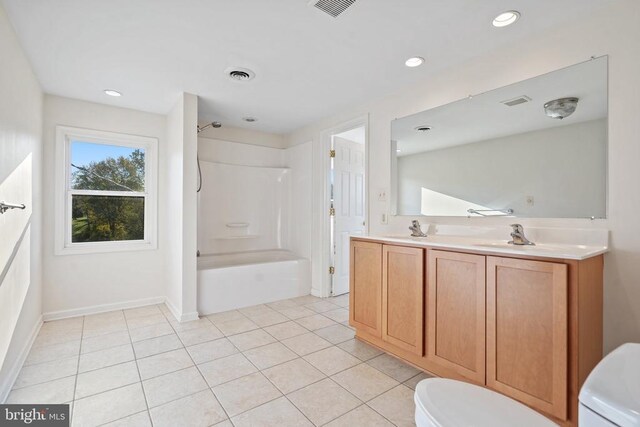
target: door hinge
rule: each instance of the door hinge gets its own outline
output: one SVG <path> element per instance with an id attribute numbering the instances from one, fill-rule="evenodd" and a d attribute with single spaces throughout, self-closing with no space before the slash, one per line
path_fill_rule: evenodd
<path id="1" fill-rule="evenodd" d="M 335 216 L 335 208 L 330 208 L 329 212 L 330 216 Z"/>
<path id="2" fill-rule="evenodd" d="M 335 272 L 335 267 L 331 266 L 330 268 L 329 266 L 329 274 L 333 275 Z"/>
<path id="3" fill-rule="evenodd" d="M 330 158 L 335 158 L 336 152 L 335 150 L 330 150 L 329 153 Z"/>

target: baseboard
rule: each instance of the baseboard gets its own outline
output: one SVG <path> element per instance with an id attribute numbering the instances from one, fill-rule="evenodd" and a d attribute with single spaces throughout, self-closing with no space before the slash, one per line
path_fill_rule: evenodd
<path id="1" fill-rule="evenodd" d="M 185 322 L 197 320 L 199 319 L 199 313 L 197 312 L 189 312 L 191 313 L 186 313 L 182 314 L 180 321 L 181 322 Z"/>
<path id="2" fill-rule="evenodd" d="M 321 292 L 319 290 L 312 288 L 310 292 L 311 295 L 317 297 L 322 298 Z"/>
<path id="3" fill-rule="evenodd" d="M 34 342 L 43 324 L 43 316 L 41 316 L 34 326 L 29 337 L 22 350 L 9 372 L 6 378 L 0 382 L 0 402 L 5 402 L 19 374 L 22 367 L 28 356 Z"/>
<path id="4" fill-rule="evenodd" d="M 58 320 L 68 318 L 94 314 L 118 310 L 134 308 L 164 303 L 166 298 L 163 296 L 161 297 L 154 297 L 108 304 L 99 305 L 86 307 L 75 309 L 44 313 L 43 318 L 44 321 Z"/>
<path id="5" fill-rule="evenodd" d="M 181 316 L 178 311 L 168 298 L 165 298 L 165 304 L 168 309 L 173 316 L 175 320 L 179 322 Z"/>
<path id="6" fill-rule="evenodd" d="M 178 309 L 172 304 L 168 298 L 164 302 L 167 307 L 175 319 L 179 322 L 185 322 L 189 321 L 198 320 L 199 316 L 199 312 L 184 313 L 180 313 Z"/>

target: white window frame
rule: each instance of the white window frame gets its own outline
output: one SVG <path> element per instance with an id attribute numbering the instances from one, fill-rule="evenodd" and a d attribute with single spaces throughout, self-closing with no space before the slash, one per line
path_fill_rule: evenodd
<path id="1" fill-rule="evenodd" d="M 63 126 L 56 126 L 55 184 L 55 255 L 62 255 L 129 251 L 148 250 L 157 249 L 157 162 L 158 142 L 156 138 Z M 144 149 L 145 153 L 145 192 L 114 191 L 76 190 L 71 189 L 71 166 L 70 149 L 72 140 L 97 144 L 112 145 Z M 125 196 L 144 197 L 144 240 L 135 240 L 90 242 L 72 243 L 71 223 L 72 199 L 72 194 L 79 195 Z"/>

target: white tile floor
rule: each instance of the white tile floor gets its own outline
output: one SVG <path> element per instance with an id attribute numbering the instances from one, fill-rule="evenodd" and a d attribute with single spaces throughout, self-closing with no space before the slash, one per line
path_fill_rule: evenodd
<path id="1" fill-rule="evenodd" d="M 237 426 L 412 426 L 414 416 L 413 387 L 425 374 L 355 339 L 353 331 L 348 325 L 348 296 L 325 299 L 308 296 L 213 315 L 188 323 L 177 323 L 163 304 L 45 323 L 6 403 L 72 403 L 72 426 Z"/>

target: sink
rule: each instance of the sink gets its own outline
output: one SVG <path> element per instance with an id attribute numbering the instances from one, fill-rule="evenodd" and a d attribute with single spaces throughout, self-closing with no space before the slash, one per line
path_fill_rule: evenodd
<path id="1" fill-rule="evenodd" d="M 556 255 L 569 254 L 576 251 L 583 251 L 591 248 L 587 246 L 583 245 L 556 244 L 539 243 L 535 245 L 517 245 L 509 244 L 503 240 L 499 242 L 488 242 L 474 243 L 473 246 L 496 249 L 508 249 L 514 251 L 533 252 L 537 252 L 541 254 Z"/>
<path id="2" fill-rule="evenodd" d="M 376 240 L 384 242 L 404 244 L 434 249 L 455 250 L 469 250 L 497 254 L 511 254 L 523 257 L 538 257 L 580 260 L 608 252 L 608 231 L 584 230 L 533 229 L 531 235 L 537 245 L 518 245 L 508 244 L 507 235 L 502 229 L 493 231 L 484 229 L 476 230 L 472 228 L 465 234 L 458 230 L 448 230 L 455 232 L 448 234 L 439 234 L 438 230 L 434 230 L 425 237 L 411 237 L 409 232 L 394 234 L 380 235 L 352 236 L 356 238 Z M 554 243 L 544 243 L 549 241 Z M 574 243 L 579 242 L 583 244 Z"/>

